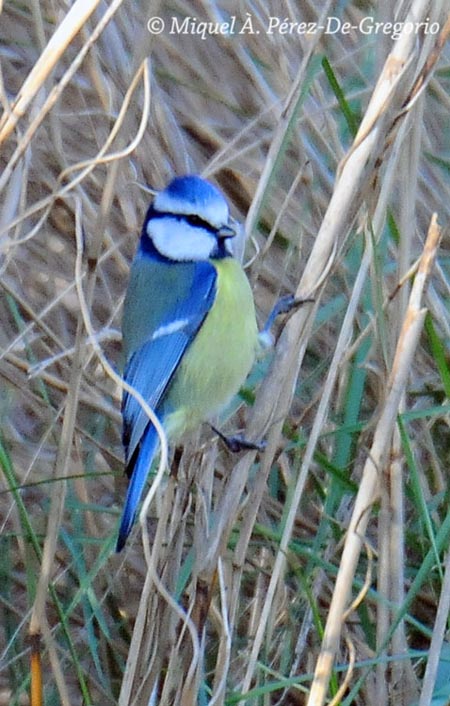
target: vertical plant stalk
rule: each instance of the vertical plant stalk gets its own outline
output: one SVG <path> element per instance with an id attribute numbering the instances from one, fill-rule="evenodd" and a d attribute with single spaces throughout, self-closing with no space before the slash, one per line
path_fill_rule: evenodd
<path id="1" fill-rule="evenodd" d="M 94 231 L 95 235 L 90 241 L 86 252 L 84 252 L 84 240 L 82 232 L 82 221 L 81 202 L 76 200 L 77 259 L 75 269 L 75 275 L 80 303 L 80 311 L 75 339 L 73 359 L 59 446 L 55 463 L 55 473 L 59 481 L 54 483 L 38 584 L 30 622 L 29 633 L 31 638 L 41 635 L 45 638 L 51 635 L 47 621 L 46 606 L 48 591 L 54 568 L 54 558 L 57 546 L 58 534 L 62 519 L 67 489 L 65 481 L 72 463 L 75 427 L 84 365 L 86 359 L 85 334 L 87 330 L 91 341 L 95 348 L 95 334 L 91 325 L 89 315 L 94 297 L 97 274 L 97 265 L 103 242 L 103 231 L 114 193 L 113 185 L 116 175 L 116 167 L 119 157 L 128 152 L 125 148 L 122 153 L 111 156 L 112 163 Z M 141 140 L 148 116 L 149 96 L 146 82 L 146 96 L 143 118 L 136 140 Z M 141 77 L 148 77 L 145 62 L 137 71 L 128 94 L 129 99 Z M 70 703 L 63 682 L 60 686 L 60 696 L 63 704 Z M 80 684 L 86 700 L 87 690 L 83 675 L 79 672 Z M 84 255 L 88 263 L 88 270 L 85 275 L 82 270 Z M 86 295 L 83 294 L 82 285 L 83 278 L 86 283 Z M 119 130 L 122 112 L 114 128 Z M 113 378 L 116 374 L 109 368 L 108 372 Z M 50 649 L 50 644 L 45 645 Z"/>
<path id="2" fill-rule="evenodd" d="M 374 169 L 381 164 L 384 156 L 383 149 L 391 146 L 411 107 L 417 94 L 417 86 L 423 88 L 442 48 L 442 36 L 430 48 L 427 63 L 416 51 L 415 36 L 403 31 L 386 61 L 351 150 L 341 164 L 335 188 L 296 293 L 297 298 L 316 297 L 316 308 L 321 295 L 322 287 L 358 210 L 363 202 L 364 193 L 372 183 Z M 278 345 L 272 372 L 261 391 L 261 410 L 271 409 L 276 419 L 284 418 L 281 412 L 291 401 L 293 388 L 305 351 L 305 340 L 312 325 L 313 316 L 307 306 L 297 312 L 286 325 Z M 303 464 L 293 495 L 292 505 L 289 511 L 261 617 L 242 687 L 244 693 L 250 689 L 277 585 L 284 570 L 285 556 L 308 474 L 308 466 Z M 417 21 L 426 15 L 428 8 L 427 0 L 415 0 L 406 21 Z M 271 437 L 278 431 L 276 423 L 271 429 L 264 461 L 271 447 Z M 275 386 L 271 385 L 280 367 L 283 371 L 283 377 Z M 412 69 L 416 59 L 416 82 Z M 320 702 L 310 701 L 311 706 Z"/>
<path id="3" fill-rule="evenodd" d="M 423 252 L 410 297 L 408 307 L 398 341 L 388 386 L 386 401 L 374 435 L 374 439 L 365 464 L 361 481 L 345 542 L 338 574 L 329 611 L 323 640 L 308 701 L 308 706 L 319 706 L 324 703 L 335 657 L 339 644 L 346 608 L 372 505 L 378 494 L 379 481 L 390 455 L 393 433 L 400 404 L 412 365 L 416 348 L 422 329 L 426 311 L 421 305 L 424 291 L 436 254 L 440 238 L 440 229 L 437 223 L 437 217 L 435 213 L 432 218 Z"/>
<path id="4" fill-rule="evenodd" d="M 93 45 L 121 5 L 124 0 L 113 0 L 81 49 L 60 80 L 52 89 L 36 116 L 32 119 L 3 172 L 0 178 L 0 192 L 5 186 L 9 180 L 17 163 L 23 155 L 37 130 L 46 116 L 57 101 L 79 68 L 89 49 Z M 48 74 L 45 63 L 42 67 L 39 60 L 35 67 L 39 65 L 39 71 L 34 74 L 34 70 L 32 70 L 22 89 L 18 100 L 11 113 L 6 114 L 6 120 L 3 131 L 0 125 L 0 145 L 9 135 L 19 119 L 22 113 L 41 87 Z M 69 14 L 76 10 L 70 19 L 75 23 L 73 30 L 63 23 L 52 38 L 41 56 L 46 56 L 49 47 L 61 28 L 65 29 L 58 37 L 52 50 L 48 55 L 46 60 L 51 62 L 50 70 L 62 54 L 73 37 L 81 28 L 80 19 L 86 21 L 97 5 L 97 0 L 90 0 L 91 10 L 87 13 L 80 13 L 79 7 L 85 5 L 84 10 L 90 8 L 84 0 L 78 0 L 71 10 Z"/>
<path id="5" fill-rule="evenodd" d="M 76 0 L 49 41 L 24 82 L 17 97 L 13 103 L 9 112 L 5 112 L 0 123 L 0 145 L 8 137 L 26 111 L 30 103 L 36 95 L 64 53 L 71 41 L 84 25 L 99 4 L 99 0 Z"/>
<path id="6" fill-rule="evenodd" d="M 445 633 L 447 629 L 447 624 L 450 607 L 450 551 L 447 551 L 445 562 L 445 571 L 435 623 L 430 648 L 429 655 L 419 702 L 419 706 L 427 706 L 431 703 L 437 675 Z"/>
<path id="7" fill-rule="evenodd" d="M 377 593 L 384 598 L 377 605 L 377 645 L 382 645 L 388 633 L 392 615 L 391 605 L 401 606 L 404 596 L 404 545 L 403 474 L 404 466 L 402 458 L 400 436 L 396 428 L 392 448 L 392 460 L 387 469 L 385 481 L 381 490 L 381 504 L 378 523 L 379 540 L 378 573 Z M 397 181 L 402 180 L 402 197 L 399 204 L 400 214 L 399 219 L 401 236 L 398 247 L 397 269 L 399 282 L 405 277 L 413 258 L 412 249 L 416 228 L 416 206 L 418 191 L 417 187 L 423 124 L 424 97 L 423 93 L 415 104 L 415 109 L 404 122 L 401 129 L 406 128 L 403 139 L 398 138 L 396 143 L 401 150 L 395 166 L 398 170 Z M 387 703 L 389 692 L 401 701 L 401 693 L 405 695 L 413 689 L 414 680 L 411 663 L 402 659 L 390 665 L 387 660 L 382 658 L 387 652 L 387 645 L 377 665 L 376 672 L 377 702 Z M 410 287 L 406 280 L 393 301 L 389 327 L 391 332 L 389 344 L 391 351 L 399 334 L 407 307 Z M 391 653 L 400 654 L 406 651 L 408 645 L 403 621 L 394 634 L 391 645 Z M 416 694 L 403 698 L 406 703 L 413 701 Z"/>

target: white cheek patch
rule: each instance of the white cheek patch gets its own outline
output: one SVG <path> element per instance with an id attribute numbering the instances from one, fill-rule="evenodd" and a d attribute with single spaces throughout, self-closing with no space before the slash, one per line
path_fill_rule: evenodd
<path id="1" fill-rule="evenodd" d="M 183 329 L 188 325 L 189 321 L 188 319 L 179 319 L 181 320 L 176 320 L 166 325 L 160 327 L 152 334 L 151 340 L 155 340 L 162 337 L 175 333 Z"/>
<path id="2" fill-rule="evenodd" d="M 207 230 L 197 226 L 192 226 L 187 222 L 168 216 L 164 216 L 150 219 L 147 225 L 147 233 L 160 254 L 170 259 L 181 261 L 204 260 L 209 258 L 216 247 L 217 243 L 215 236 Z"/>

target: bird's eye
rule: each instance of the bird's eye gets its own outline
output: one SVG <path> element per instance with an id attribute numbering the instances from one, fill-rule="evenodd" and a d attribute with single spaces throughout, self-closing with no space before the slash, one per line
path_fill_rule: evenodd
<path id="1" fill-rule="evenodd" d="M 197 227 L 201 227 L 205 229 L 210 231 L 213 230 L 211 225 L 206 221 L 197 215 L 195 214 L 191 214 L 186 216 L 185 217 L 188 223 L 192 226 Z"/>

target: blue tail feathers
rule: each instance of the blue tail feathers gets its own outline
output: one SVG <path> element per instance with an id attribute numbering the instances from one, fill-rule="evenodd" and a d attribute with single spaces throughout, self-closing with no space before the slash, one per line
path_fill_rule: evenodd
<path id="1" fill-rule="evenodd" d="M 116 552 L 120 552 L 124 546 L 135 520 L 137 511 L 139 505 L 154 456 L 158 445 L 159 439 L 158 434 L 153 426 L 150 423 L 141 442 L 136 462 L 129 483 L 120 525 L 116 547 Z"/>

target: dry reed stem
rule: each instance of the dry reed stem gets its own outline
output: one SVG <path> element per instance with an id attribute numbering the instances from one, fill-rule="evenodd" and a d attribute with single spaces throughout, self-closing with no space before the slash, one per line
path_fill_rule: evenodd
<path id="1" fill-rule="evenodd" d="M 59 483 L 54 484 L 42 559 L 41 569 L 31 618 L 29 631 L 32 638 L 41 634 L 50 638 L 45 610 L 49 583 L 52 577 L 57 542 L 65 501 L 66 485 L 63 479 L 68 475 L 71 459 L 84 364 L 84 330 L 88 331 L 88 337 L 107 373 L 119 386 L 128 388 L 106 360 L 98 344 L 96 335 L 90 319 L 96 275 L 91 263 L 98 261 L 98 254 L 91 251 L 88 256 L 91 268 L 87 275 L 83 275 L 82 263 L 84 256 L 83 237 L 81 231 L 81 204 L 77 200 L 77 254 L 75 280 L 80 304 L 80 313 L 77 333 L 72 360 L 72 373 L 69 382 L 64 416 L 55 468 Z M 103 158 L 117 131 L 125 114 L 127 104 L 143 74 L 144 86 L 149 85 L 145 62 L 134 77 L 114 127 L 98 155 L 98 161 L 92 160 L 78 179 L 85 178 L 88 172 Z M 167 464 L 167 446 L 162 429 L 153 412 L 139 394 L 129 387 L 128 391 L 136 397 L 161 435 L 161 448 L 160 477 Z M 140 130 L 132 143 L 118 153 L 105 157 L 104 161 L 116 162 L 136 147 L 142 137 L 148 114 L 149 95 L 147 94 Z M 68 702 L 63 689 L 60 693 L 63 704 Z M 101 239 L 97 238 L 94 242 L 97 249 L 101 247 Z M 83 280 L 86 276 L 86 296 L 83 292 Z M 104 190 L 104 198 L 113 192 Z M 61 671 L 56 663 L 53 672 Z M 102 28 L 106 25 L 104 21 L 98 25 Z M 61 680 L 57 680 L 61 690 Z M 87 50 L 89 41 L 83 49 Z M 41 120 L 45 113 L 40 113 Z M 46 644 L 49 650 L 52 645 Z M 108 207 L 106 202 L 103 210 Z"/>
<path id="2" fill-rule="evenodd" d="M 369 179 L 367 164 L 374 163 L 382 144 L 383 138 L 389 128 L 382 119 L 388 110 L 399 106 L 408 89 L 401 82 L 409 53 L 413 51 L 413 42 L 410 35 L 404 33 L 403 40 L 398 42 L 387 60 L 368 107 L 352 148 L 341 165 L 339 177 L 296 294 L 300 299 L 314 295 L 318 302 L 320 298 L 320 286 L 331 266 L 361 201 L 364 181 Z M 285 556 L 305 484 L 313 451 L 315 438 L 310 439 L 296 487 L 267 594 L 267 598 L 256 635 L 243 686 L 244 693 L 249 687 L 252 679 L 276 588 L 284 569 Z M 274 404 L 274 399 L 286 401 L 290 404 L 292 383 L 296 378 L 304 351 L 299 343 L 303 335 L 306 339 L 312 318 L 310 312 L 300 310 L 288 323 L 280 341 L 280 350 L 285 345 L 293 357 L 285 359 L 279 368 L 292 373 L 292 377 L 284 376 L 283 383 L 272 387 L 270 376 L 263 391 L 267 393 L 267 408 L 276 409 L 279 414 L 281 409 Z M 415 3 L 410 13 L 415 17 L 421 17 L 424 11 L 424 3 Z M 340 344 L 344 346 L 347 340 L 346 335 Z M 399 87 L 402 91 L 400 96 L 395 92 Z M 276 359 L 274 367 L 280 363 Z"/>
<path id="3" fill-rule="evenodd" d="M 428 658 L 419 701 L 419 706 L 427 706 L 432 703 L 433 692 L 435 688 L 436 676 L 441 657 L 441 651 L 444 644 L 444 640 L 447 629 L 448 618 L 450 610 L 450 551 L 447 552 L 444 562 L 445 570 L 435 622 L 429 652 Z"/>
<path id="4" fill-rule="evenodd" d="M 402 474 L 403 466 L 400 459 L 401 448 L 398 430 L 395 430 L 392 448 L 392 461 L 386 472 L 386 482 L 381 485 L 381 506 L 378 520 L 379 538 L 379 563 L 377 589 L 384 598 L 377 607 L 377 645 L 384 644 L 392 615 L 390 604 L 401 606 L 404 593 L 404 519 L 403 508 L 404 500 Z M 399 281 L 408 269 L 413 257 L 412 249 L 416 224 L 414 207 L 417 197 L 417 177 L 422 135 L 423 101 L 418 101 L 409 120 L 402 124 L 394 146 L 399 152 L 399 168 L 404 167 L 404 171 L 407 176 L 404 187 L 404 197 L 401 203 L 399 223 L 403 236 L 399 244 L 398 255 L 398 267 Z M 409 292 L 409 285 L 401 287 L 394 300 L 395 306 L 391 320 L 392 327 L 387 339 L 388 349 L 393 350 L 406 311 Z M 406 703 L 413 700 L 413 693 L 408 700 L 406 694 L 414 680 L 409 672 L 410 664 L 400 661 L 392 667 L 391 691 L 400 699 L 400 691 L 404 691 Z M 387 653 L 387 648 L 380 653 L 381 658 L 377 666 L 377 700 L 383 704 L 388 698 L 388 662 L 383 658 Z M 404 623 L 402 621 L 394 635 L 392 641 L 392 653 L 401 655 L 407 648 Z M 403 407 L 403 402 L 400 406 L 400 412 Z"/>
<path id="5" fill-rule="evenodd" d="M 350 685 L 356 659 L 355 655 L 356 651 L 352 641 L 346 638 L 347 649 L 349 654 L 348 663 L 348 668 L 343 681 L 342 682 L 332 700 L 330 701 L 329 706 L 338 706 L 340 703 L 342 698 L 346 693 L 347 690 Z"/>
<path id="6" fill-rule="evenodd" d="M 421 306 L 426 283 L 429 278 L 439 243 L 441 233 L 435 214 L 431 222 L 416 278 L 413 285 L 401 332 L 399 337 L 388 385 L 385 404 L 374 434 L 374 439 L 365 464 L 360 485 L 347 534 L 327 620 L 321 651 L 317 663 L 308 702 L 309 706 L 320 706 L 325 700 L 334 660 L 337 651 L 348 598 L 370 514 L 370 510 L 379 493 L 380 478 L 384 471 L 390 452 L 393 434 L 401 400 L 410 371 L 426 312 Z"/>
<path id="7" fill-rule="evenodd" d="M 2 191 L 10 178 L 15 168 L 42 122 L 48 113 L 53 107 L 71 80 L 85 58 L 88 51 L 95 43 L 124 0 L 113 0 L 112 4 L 107 9 L 88 39 L 57 85 L 53 88 L 36 116 L 31 122 L 4 170 L 0 180 L 0 191 Z M 78 0 L 76 4 L 77 12 L 69 18 L 70 22 L 66 28 L 64 24 L 62 35 L 58 40 L 58 52 L 63 52 L 71 38 L 79 31 L 80 27 L 88 18 L 78 14 L 79 8 L 85 5 L 84 0 Z M 39 71 L 37 76 L 32 76 L 32 88 L 31 95 L 25 97 L 28 103 L 46 78 L 46 71 Z M 10 122 L 8 114 L 4 137 L 6 138 L 15 125 L 16 116 Z M 70 23 L 74 23 L 72 32 Z M 19 109 L 17 119 L 21 114 Z M 93 0 L 93 5 L 98 4 Z M 78 20 L 83 20 L 79 25 Z M 96 8 L 92 7 L 92 11 Z"/>
<path id="8" fill-rule="evenodd" d="M 41 634 L 46 638 L 48 625 L 46 611 L 46 604 L 49 584 L 52 578 L 59 530 L 61 524 L 66 494 L 66 483 L 62 481 L 69 473 L 78 405 L 78 396 L 81 384 L 82 370 L 82 329 L 79 323 L 75 348 L 72 372 L 66 403 L 59 447 L 54 469 L 61 481 L 54 485 L 48 519 L 46 536 L 43 549 L 40 573 L 30 623 L 29 632 L 31 637 Z"/>
<path id="9" fill-rule="evenodd" d="M 299 108 L 300 101 L 304 88 L 305 72 L 322 35 L 318 32 L 310 43 L 300 66 L 298 72 L 280 115 L 277 128 L 273 137 L 264 165 L 264 169 L 258 181 L 258 186 L 253 198 L 246 220 L 246 232 L 251 236 L 259 218 L 261 207 L 264 200 L 276 167 L 279 163 L 284 151 L 289 133 L 292 129 L 292 125 Z M 332 3 L 331 0 L 327 0 L 323 8 L 318 24 L 323 25 Z"/>
<path id="10" fill-rule="evenodd" d="M 26 111 L 29 105 L 41 88 L 49 75 L 55 67 L 73 38 L 81 29 L 99 4 L 99 0 L 76 0 L 55 32 L 29 74 L 14 102 L 4 114 L 0 124 L 0 145 L 6 140 Z"/>

